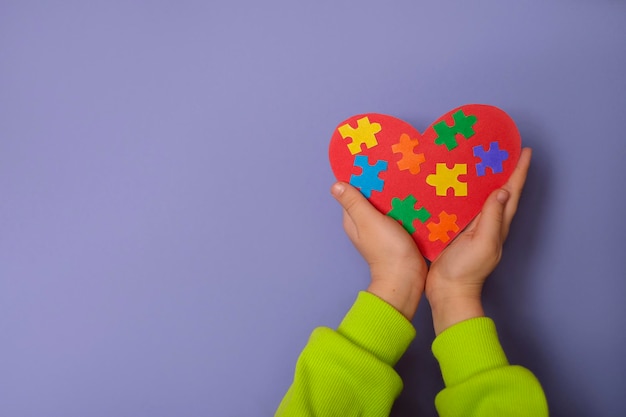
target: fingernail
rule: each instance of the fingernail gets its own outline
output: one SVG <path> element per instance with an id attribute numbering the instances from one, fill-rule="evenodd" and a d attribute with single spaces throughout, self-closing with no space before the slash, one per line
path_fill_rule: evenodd
<path id="1" fill-rule="evenodd" d="M 345 191 L 345 187 L 343 184 L 339 183 L 335 183 L 331 188 L 331 194 L 335 197 L 339 197 Z"/>
<path id="2" fill-rule="evenodd" d="M 503 189 L 502 189 L 500 190 L 499 190 L 496 196 L 497 201 L 501 203 L 502 204 L 504 204 L 508 201 L 509 197 L 509 192 Z"/>

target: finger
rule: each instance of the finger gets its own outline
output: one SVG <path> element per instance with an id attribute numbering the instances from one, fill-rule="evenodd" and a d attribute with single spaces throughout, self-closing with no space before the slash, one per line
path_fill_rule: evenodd
<path id="1" fill-rule="evenodd" d="M 343 209 L 343 227 L 346 233 L 351 240 L 355 241 L 355 239 L 358 239 L 358 231 L 356 226 L 354 222 L 345 209 Z"/>
<path id="2" fill-rule="evenodd" d="M 465 228 L 462 233 L 467 234 L 469 234 L 473 233 L 480 221 L 481 213 L 479 212 L 470 222 Z"/>
<path id="3" fill-rule="evenodd" d="M 507 236 L 511 222 L 516 213 L 520 197 L 527 177 L 532 155 L 532 150 L 529 148 L 523 148 L 520 158 L 516 167 L 508 182 L 502 187 L 511 194 L 505 208 L 503 223 L 503 239 Z"/>
<path id="4" fill-rule="evenodd" d="M 364 222 L 371 218 L 380 214 L 358 190 L 350 185 L 342 182 L 338 182 L 333 185 L 331 189 L 331 193 L 344 209 L 347 214 L 352 220 L 357 227 Z"/>
<path id="5" fill-rule="evenodd" d="M 498 189 L 491 193 L 484 204 L 480 215 L 480 219 L 476 226 L 475 236 L 479 239 L 487 239 L 500 244 L 502 237 L 502 230 L 504 219 L 505 208 L 510 197 L 510 193 L 506 190 L 502 189 Z"/>

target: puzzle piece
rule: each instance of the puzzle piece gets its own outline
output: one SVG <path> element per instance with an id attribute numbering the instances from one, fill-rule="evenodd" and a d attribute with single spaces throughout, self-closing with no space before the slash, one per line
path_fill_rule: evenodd
<path id="1" fill-rule="evenodd" d="M 369 162 L 368 157 L 363 155 L 356 155 L 354 162 L 354 166 L 359 167 L 363 170 L 360 175 L 352 174 L 349 183 L 354 186 L 360 189 L 361 193 L 368 198 L 371 196 L 372 191 L 377 191 L 382 192 L 384 185 L 384 181 L 377 176 L 382 172 L 387 170 L 388 165 L 387 161 L 379 160 L 374 165 L 370 165 Z"/>
<path id="2" fill-rule="evenodd" d="M 489 145 L 489 149 L 485 151 L 484 146 L 477 146 L 473 147 L 473 155 L 477 157 L 481 158 L 481 162 L 476 164 L 477 176 L 484 176 L 486 173 L 486 168 L 490 168 L 492 173 L 492 174 L 503 173 L 503 168 L 502 164 L 504 160 L 508 159 L 509 153 L 505 150 L 499 150 L 499 142 L 491 142 Z"/>
<path id="3" fill-rule="evenodd" d="M 432 221 L 426 225 L 430 232 L 428 239 L 433 242 L 438 240 L 445 243 L 450 240 L 449 232 L 453 232 L 455 233 L 459 231 L 459 226 L 456 224 L 457 216 L 453 214 L 449 214 L 442 210 L 439 215 L 439 221 L 440 222 L 436 223 Z"/>
<path id="4" fill-rule="evenodd" d="M 397 198 L 393 198 L 391 202 L 393 208 L 386 214 L 390 217 L 401 222 L 403 227 L 411 234 L 415 232 L 415 228 L 413 224 L 416 219 L 423 223 L 425 223 L 432 215 L 423 207 L 415 210 L 415 205 L 417 202 L 416 198 L 412 195 L 408 195 L 404 200 Z"/>
<path id="5" fill-rule="evenodd" d="M 459 175 L 467 174 L 467 164 L 455 164 L 453 168 L 449 169 L 445 163 L 436 163 L 436 174 L 429 174 L 425 181 L 430 185 L 436 187 L 436 196 L 446 196 L 448 188 L 452 188 L 455 196 L 467 196 L 467 183 L 461 182 L 458 178 Z"/>
<path id="6" fill-rule="evenodd" d="M 473 115 L 465 116 L 462 108 L 453 114 L 453 119 L 454 123 L 452 127 L 448 126 L 444 120 L 434 125 L 433 128 L 438 135 L 433 142 L 438 145 L 443 145 L 444 143 L 449 151 L 457 147 L 458 145 L 456 138 L 458 134 L 462 135 L 467 140 L 475 134 L 473 127 L 477 120 L 476 116 Z"/>
<path id="7" fill-rule="evenodd" d="M 352 155 L 360 153 L 363 143 L 367 149 L 377 146 L 378 142 L 375 135 L 381 131 L 381 125 L 378 123 L 371 123 L 367 116 L 357 120 L 357 128 L 354 128 L 348 124 L 345 124 L 339 127 L 338 130 L 343 139 L 350 138 L 353 140 L 347 146 Z"/>
<path id="8" fill-rule="evenodd" d="M 392 145 L 392 151 L 395 153 L 402 153 L 402 158 L 397 163 L 399 170 L 408 170 L 412 174 L 418 174 L 420 171 L 420 164 L 426 161 L 423 153 L 416 154 L 412 151 L 419 143 L 417 139 L 412 140 L 408 134 L 402 134 L 400 137 L 399 143 Z"/>

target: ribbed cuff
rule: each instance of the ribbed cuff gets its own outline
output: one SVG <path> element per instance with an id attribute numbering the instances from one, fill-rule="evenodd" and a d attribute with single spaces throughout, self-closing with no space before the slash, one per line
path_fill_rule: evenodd
<path id="1" fill-rule="evenodd" d="M 389 365 L 394 366 L 406 350 L 415 336 L 415 330 L 412 325 L 403 315 L 390 305 L 373 294 L 366 292 L 360 292 L 354 304 L 338 327 L 337 332 L 344 336 L 355 344 L 368 351 Z"/>
<path id="2" fill-rule="evenodd" d="M 458 323 L 442 332 L 435 340 L 432 345 L 432 350 L 439 363 L 444 381 L 447 387 L 458 384 L 479 373 L 499 367 L 508 365 L 508 360 L 499 342 L 494 322 L 490 318 L 480 317 Z"/>

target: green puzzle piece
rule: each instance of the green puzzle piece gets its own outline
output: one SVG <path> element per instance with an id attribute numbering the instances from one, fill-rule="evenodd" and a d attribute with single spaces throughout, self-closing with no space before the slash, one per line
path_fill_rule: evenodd
<path id="1" fill-rule="evenodd" d="M 401 222 L 403 227 L 411 234 L 415 232 L 415 228 L 413 224 L 416 219 L 423 223 L 425 223 L 432 215 L 423 207 L 415 210 L 415 205 L 417 202 L 416 198 L 412 195 L 408 195 L 405 199 L 393 198 L 391 202 L 393 208 L 386 214 L 390 217 Z"/>
<path id="2" fill-rule="evenodd" d="M 450 151 L 457 147 L 456 135 L 459 134 L 468 139 L 475 134 L 473 127 L 477 120 L 476 116 L 472 115 L 466 116 L 465 115 L 462 109 L 454 113 L 453 116 L 454 123 L 452 127 L 448 126 L 444 120 L 434 125 L 433 128 L 438 135 L 433 142 L 438 145 L 446 145 L 447 149 Z"/>

